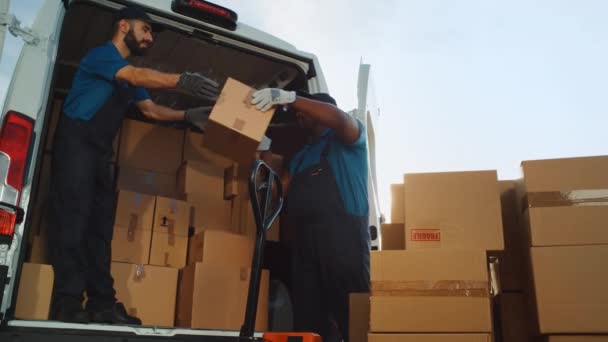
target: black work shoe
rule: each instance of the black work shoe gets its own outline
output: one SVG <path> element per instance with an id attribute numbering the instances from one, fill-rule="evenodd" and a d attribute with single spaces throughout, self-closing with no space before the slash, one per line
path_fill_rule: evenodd
<path id="1" fill-rule="evenodd" d="M 87 311 L 83 310 L 82 305 L 77 299 L 70 298 L 66 298 L 57 299 L 53 304 L 49 316 L 49 320 L 65 322 L 70 323 L 76 323 L 85 324 L 90 322 L 89 315 Z"/>
<path id="2" fill-rule="evenodd" d="M 125 308 L 123 304 L 117 302 L 110 306 L 107 306 L 103 308 L 97 308 L 89 311 L 90 315 L 90 321 L 94 323 L 104 323 L 124 325 L 141 325 L 142 323 L 140 319 L 136 317 L 128 315 Z"/>

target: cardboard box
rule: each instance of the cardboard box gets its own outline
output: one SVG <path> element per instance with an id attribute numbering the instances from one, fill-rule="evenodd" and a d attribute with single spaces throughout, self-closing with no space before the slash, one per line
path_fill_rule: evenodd
<path id="1" fill-rule="evenodd" d="M 406 245 L 408 249 L 432 248 L 445 248 L 484 249 L 490 251 L 498 251 L 504 249 L 500 199 L 496 171 L 472 171 L 463 172 L 406 174 L 404 178 L 405 194 L 405 210 L 407 214 L 406 231 Z"/>
<path id="2" fill-rule="evenodd" d="M 21 277 L 17 294 L 17 300 L 15 312 L 15 317 L 21 319 L 47 320 L 49 314 L 54 278 L 52 266 L 39 264 L 27 263 L 23 263 L 21 271 Z"/>
<path id="3" fill-rule="evenodd" d="M 191 207 L 189 203 L 175 199 L 157 196 L 154 216 L 153 231 L 156 232 L 170 234 L 182 237 L 188 237 L 190 214 Z"/>
<path id="4" fill-rule="evenodd" d="M 608 205 L 602 206 L 582 206 L 560 207 L 549 207 L 529 208 L 525 214 L 526 221 L 530 234 L 530 241 L 532 246 L 588 245 L 593 245 L 608 244 Z"/>
<path id="5" fill-rule="evenodd" d="M 187 327 L 197 329 L 226 330 L 240 330 L 244 318 L 250 278 L 250 269 L 237 266 L 209 263 L 193 263 L 180 271 L 180 283 L 176 324 L 180 327 Z M 268 326 L 269 275 L 266 269 L 262 274 L 255 328 L 256 331 L 266 331 Z"/>
<path id="6" fill-rule="evenodd" d="M 386 334 L 369 333 L 369 342 L 492 342 L 493 340 L 491 334 L 402 334 L 398 333 Z"/>
<path id="7" fill-rule="evenodd" d="M 149 264 L 153 265 L 177 268 L 183 268 L 186 264 L 189 240 L 187 236 L 178 236 L 174 234 L 170 234 L 161 232 L 153 232 L 151 246 Z"/>
<path id="8" fill-rule="evenodd" d="M 524 178 L 525 191 L 531 192 L 563 191 L 589 189 L 608 189 L 608 156 L 596 156 L 592 157 L 586 157 L 554 159 L 523 161 L 521 165 Z"/>
<path id="9" fill-rule="evenodd" d="M 139 265 L 123 263 L 112 263 L 111 270 L 114 280 L 114 284 L 117 300 L 123 303 L 129 314 L 134 315 L 142 320 L 143 325 L 149 325 L 169 327 L 174 326 L 175 308 L 177 290 L 178 270 L 171 268 L 147 265 Z"/>
<path id="10" fill-rule="evenodd" d="M 404 250 L 406 246 L 405 245 L 405 228 L 404 224 L 396 223 L 389 224 L 382 224 L 381 229 L 381 250 Z"/>
<path id="11" fill-rule="evenodd" d="M 583 335 L 579 336 L 575 335 L 567 335 L 563 336 L 548 336 L 547 342 L 608 342 L 608 335 L 589 335 L 585 336 Z"/>
<path id="12" fill-rule="evenodd" d="M 224 200 L 224 176 L 225 168 L 206 162 L 187 161 L 183 163 L 178 172 L 178 192 L 181 194 L 188 194 L 197 193 L 204 194 L 208 197 L 219 200 Z"/>
<path id="13" fill-rule="evenodd" d="M 190 245 L 188 259 L 188 264 L 193 264 L 197 262 L 201 262 L 222 265 L 222 264 L 235 266 L 250 267 L 252 261 L 254 245 L 253 240 L 241 235 L 229 233 L 222 231 L 210 230 L 206 230 L 197 234 L 190 239 Z"/>
<path id="14" fill-rule="evenodd" d="M 530 322 L 525 302 L 524 295 L 521 293 L 500 293 L 499 299 L 501 330 L 502 342 L 519 342 L 528 341 L 530 337 Z"/>
<path id="15" fill-rule="evenodd" d="M 371 285 L 372 289 L 371 306 L 370 331 L 375 332 L 455 333 L 466 332 L 478 332 L 487 333 L 492 332 L 492 320 L 489 295 L 489 281 L 486 254 L 483 250 L 464 250 L 434 249 L 428 250 L 385 251 L 371 252 Z"/>
<path id="16" fill-rule="evenodd" d="M 367 342 L 369 329 L 370 311 L 370 293 L 351 293 L 349 296 L 349 342 Z"/>
<path id="17" fill-rule="evenodd" d="M 274 114 L 274 108 L 265 112 L 260 111 L 251 105 L 251 96 L 254 89 L 233 79 L 229 78 L 226 82 L 222 91 L 211 113 L 206 129 L 205 146 L 212 150 L 238 162 L 248 162 L 255 153 L 261 141 Z"/>
<path id="18" fill-rule="evenodd" d="M 164 127 L 134 120 L 124 120 L 121 132 L 121 138 L 119 156 L 119 165 L 161 173 L 168 174 L 175 173 L 180 166 L 182 159 L 182 153 L 184 141 L 184 131 L 176 129 Z"/>
<path id="19" fill-rule="evenodd" d="M 391 223 L 405 223 L 405 217 L 404 212 L 405 208 L 404 201 L 404 184 L 391 184 Z"/>
<path id="20" fill-rule="evenodd" d="M 231 166 L 225 169 L 224 174 L 224 199 L 231 200 L 235 198 L 239 193 L 239 186 L 238 181 L 239 173 L 238 164 L 232 164 Z"/>
<path id="21" fill-rule="evenodd" d="M 232 222 L 232 205 L 231 201 L 227 201 L 220 197 L 210 197 L 203 193 L 190 193 L 183 195 L 182 199 L 191 204 L 190 222 L 190 226 L 194 227 L 196 233 L 209 229 L 216 230 L 221 230 L 233 232 L 237 232 L 236 228 L 233 227 Z"/>
<path id="22" fill-rule="evenodd" d="M 127 190 L 147 194 L 154 196 L 176 197 L 177 193 L 176 186 L 177 173 L 160 173 L 121 165 L 118 169 L 118 174 L 117 187 L 122 190 Z"/>
<path id="23" fill-rule="evenodd" d="M 504 239 L 505 245 L 504 252 L 499 255 L 499 262 L 500 286 L 503 291 L 523 291 L 526 283 L 526 275 L 525 270 L 528 268 L 525 256 L 528 247 L 524 227 L 521 223 L 516 198 L 516 181 L 510 180 L 505 181 L 499 181 L 499 185 L 501 196 L 502 219 L 504 230 Z"/>
<path id="24" fill-rule="evenodd" d="M 113 240 L 112 241 L 112 260 L 116 261 L 140 264 L 147 264 L 150 256 L 150 247 L 155 204 L 156 200 L 154 196 L 122 190 L 118 193 L 117 207 L 115 216 Z"/>
<path id="25" fill-rule="evenodd" d="M 217 153 L 216 153 L 205 147 L 204 140 L 204 136 L 205 135 L 187 130 L 186 134 L 184 146 L 183 159 L 187 161 L 189 160 L 210 163 L 225 168 L 229 167 L 235 162 Z"/>
<path id="26" fill-rule="evenodd" d="M 541 334 L 580 333 L 608 333 L 608 272 L 606 272 L 606 260 L 608 260 L 608 245 L 589 246 L 535 247 L 531 248 L 531 257 L 539 330 Z"/>

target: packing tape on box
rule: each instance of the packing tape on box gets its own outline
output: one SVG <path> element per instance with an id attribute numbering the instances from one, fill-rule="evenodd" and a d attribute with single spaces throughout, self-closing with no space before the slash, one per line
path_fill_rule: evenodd
<path id="1" fill-rule="evenodd" d="M 560 191 L 532 192 L 528 192 L 524 198 L 523 209 L 537 207 L 575 206 L 599 206 L 608 205 L 608 189 L 597 189 L 593 190 L 582 190 Z"/>
<path id="2" fill-rule="evenodd" d="M 449 280 L 439 280 L 437 281 L 372 281 L 371 286 L 371 292 L 373 296 L 393 296 L 408 297 L 413 296 L 454 297 L 489 297 L 489 283 L 485 281 Z"/>
<path id="3" fill-rule="evenodd" d="M 135 240 L 135 232 L 137 228 L 138 222 L 138 218 L 139 218 L 138 214 L 132 213 L 131 213 L 129 217 L 129 222 L 127 230 L 127 241 L 132 242 Z"/>
<path id="4" fill-rule="evenodd" d="M 140 281 L 144 279 L 145 277 L 145 268 L 143 264 L 137 264 L 139 265 L 135 265 L 135 271 L 134 280 L 136 281 Z"/>

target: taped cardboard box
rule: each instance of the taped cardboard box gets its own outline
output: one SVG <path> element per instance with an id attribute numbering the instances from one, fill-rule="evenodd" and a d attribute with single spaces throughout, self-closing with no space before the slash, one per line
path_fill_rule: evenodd
<path id="1" fill-rule="evenodd" d="M 160 126 L 134 120 L 124 120 L 121 132 L 121 138 L 119 156 L 119 165 L 166 174 L 175 173 L 180 166 L 182 159 L 182 153 L 184 141 L 184 131 Z"/>
<path id="2" fill-rule="evenodd" d="M 222 197 L 210 196 L 204 193 L 189 193 L 183 195 L 181 199 L 191 204 L 190 221 L 190 226 L 194 227 L 196 233 L 209 229 L 214 230 L 221 230 L 231 232 L 238 232 L 238 228 L 234 227 L 232 223 L 232 205 L 231 201 L 225 201 Z"/>
<path id="3" fill-rule="evenodd" d="M 206 230 L 197 234 L 190 239 L 190 244 L 188 260 L 188 264 L 193 264 L 197 262 L 211 263 L 220 265 L 224 264 L 233 266 L 250 267 L 253 255 L 254 241 L 244 236 L 222 231 L 210 230 Z"/>
<path id="4" fill-rule="evenodd" d="M 349 342 L 367 342 L 368 338 L 370 314 L 370 293 L 350 293 L 349 298 Z"/>
<path id="5" fill-rule="evenodd" d="M 404 184 L 391 184 L 391 223 L 405 223 L 405 217 L 404 212 L 405 208 L 404 203 Z"/>
<path id="6" fill-rule="evenodd" d="M 492 333 L 492 320 L 489 295 L 489 279 L 486 253 L 482 250 L 463 250 L 436 249 L 430 250 L 384 251 L 371 252 L 371 307 L 370 332 L 379 332 L 450 333 L 471 332 Z"/>
<path id="7" fill-rule="evenodd" d="M 405 228 L 404 224 L 394 223 L 389 224 L 382 224 L 381 229 L 381 250 L 404 250 L 406 246 L 405 245 Z"/>
<path id="8" fill-rule="evenodd" d="M 147 264 L 150 256 L 150 247 L 152 235 L 152 229 L 156 197 L 124 190 L 118 192 L 117 207 L 115 215 L 114 230 L 112 244 L 112 260 L 115 261 L 142 264 Z"/>
<path id="9" fill-rule="evenodd" d="M 176 188 L 176 173 L 162 173 L 121 165 L 118 169 L 118 174 L 117 187 L 122 190 L 128 190 L 155 196 L 176 197 L 177 193 Z"/>
<path id="10" fill-rule="evenodd" d="M 39 264 L 27 263 L 23 263 L 22 267 L 15 313 L 15 317 L 21 319 L 47 320 L 49 314 L 52 291 L 53 287 L 54 277 L 52 266 Z"/>
<path id="11" fill-rule="evenodd" d="M 122 263 L 112 263 L 111 268 L 111 272 L 114 279 L 114 285 L 117 300 L 123 303 L 128 313 L 136 316 L 142 320 L 143 325 L 167 327 L 174 327 L 175 307 L 177 292 L 178 269 L 148 265 L 141 265 Z"/>
<path id="12" fill-rule="evenodd" d="M 196 161 L 210 163 L 226 169 L 235 162 L 217 153 L 216 153 L 205 147 L 205 139 L 203 134 L 190 131 L 187 131 L 185 139 L 183 157 L 184 161 Z"/>
<path id="13" fill-rule="evenodd" d="M 520 213 L 517 208 L 516 191 L 516 186 L 517 182 L 512 180 L 499 181 L 499 185 L 501 196 L 501 205 L 505 247 L 503 252 L 499 255 L 499 261 L 500 283 L 502 291 L 521 291 L 525 290 L 527 262 L 525 257 L 527 248 L 528 248 L 525 228 L 520 219 Z"/>
<path id="14" fill-rule="evenodd" d="M 182 194 L 191 194 L 196 193 L 205 194 L 207 197 L 219 200 L 224 200 L 224 184 L 225 168 L 207 162 L 185 161 L 181 166 L 178 172 L 178 191 Z"/>
<path id="15" fill-rule="evenodd" d="M 199 329 L 224 330 L 240 330 L 244 318 L 250 277 L 250 269 L 237 266 L 218 264 L 204 262 L 190 265 L 180 271 L 180 285 L 178 299 L 176 324 L 180 327 Z M 267 270 L 263 270 L 261 279 L 255 331 L 266 331 L 268 326 L 269 275 Z"/>
<path id="16" fill-rule="evenodd" d="M 608 244 L 608 205 L 598 206 L 590 206 L 551 207 L 533 208 L 529 208 L 524 214 L 530 234 L 530 241 L 532 246 L 588 245 L 595 245 Z"/>
<path id="17" fill-rule="evenodd" d="M 545 334 L 559 334 L 563 333 L 578 334 L 608 334 L 608 272 L 606 272 L 606 260 L 608 260 L 608 245 L 591 246 L 534 247 L 530 249 L 537 312 L 538 332 Z"/>
<path id="18" fill-rule="evenodd" d="M 530 340 L 530 321 L 523 293 L 507 293 L 503 292 L 498 296 L 499 302 L 500 312 L 501 330 L 502 342 L 524 342 Z"/>
<path id="19" fill-rule="evenodd" d="M 162 197 L 157 197 L 156 202 L 154 218 L 150 258 L 150 265 L 167 266 L 177 268 L 185 267 L 188 248 L 188 237 L 191 206 L 188 203 L 174 199 Z"/>
<path id="20" fill-rule="evenodd" d="M 254 90 L 248 86 L 233 79 L 229 78 L 226 82 L 222 91 L 211 113 L 206 129 L 205 146 L 211 150 L 240 163 L 249 162 L 256 151 L 267 129 L 274 114 L 274 108 L 264 112 L 257 110 L 251 103 L 251 97 Z"/>
<path id="21" fill-rule="evenodd" d="M 489 251 L 501 251 L 504 247 L 500 197 L 496 171 L 471 171 L 469 172 L 455 172 L 406 174 L 404 178 L 405 196 L 405 211 L 407 216 L 406 229 L 406 245 L 408 249 L 443 248 L 483 249 Z"/>
<path id="22" fill-rule="evenodd" d="M 492 342 L 493 340 L 491 334 L 401 334 L 399 333 L 385 334 L 369 333 L 369 342 Z"/>

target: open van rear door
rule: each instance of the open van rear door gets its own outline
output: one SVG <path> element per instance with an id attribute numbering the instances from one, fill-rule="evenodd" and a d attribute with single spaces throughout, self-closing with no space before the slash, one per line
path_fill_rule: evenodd
<path id="1" fill-rule="evenodd" d="M 40 141 L 41 132 L 48 103 L 61 26 L 65 12 L 64 2 L 56 0 L 43 0 L 30 29 L 24 29 L 15 17 L 7 14 L 9 6 L 9 0 L 0 0 L 4 21 L 2 29 L 4 36 L 7 30 L 12 34 L 22 38 L 25 43 L 18 58 L 7 90 L 4 107 L 0 113 L 2 125 L 0 129 L 0 218 L 0 262 L 0 322 L 4 319 L 7 310 L 12 303 L 20 267 L 19 262 L 20 249 L 24 241 L 24 226 L 28 223 L 27 210 L 30 198 L 33 175 L 37 162 L 38 148 L 43 145 Z"/>
<path id="2" fill-rule="evenodd" d="M 3 52 L 4 42 L 8 24 L 8 16 L 9 4 L 10 4 L 9 0 L 5 0 L 7 1 L 0 1 L 0 61 Z"/>

